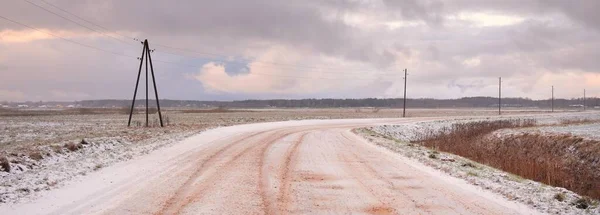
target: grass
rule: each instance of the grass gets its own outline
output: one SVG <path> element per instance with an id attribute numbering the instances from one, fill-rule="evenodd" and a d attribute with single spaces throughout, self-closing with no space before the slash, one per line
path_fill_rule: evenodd
<path id="1" fill-rule="evenodd" d="M 467 174 L 468 176 L 477 177 L 478 177 L 478 174 L 477 173 L 473 171 L 469 171 Z"/>
<path id="2" fill-rule="evenodd" d="M 599 123 L 600 121 L 600 120 L 596 120 L 583 118 L 577 118 L 573 119 L 564 119 L 560 120 L 559 124 L 562 125 L 571 125 L 584 124 Z"/>
<path id="3" fill-rule="evenodd" d="M 225 107 L 216 107 L 218 108 L 210 109 L 191 109 L 181 110 L 182 113 L 222 113 L 239 112 L 253 112 L 249 110 L 232 110 Z"/>
<path id="4" fill-rule="evenodd" d="M 565 194 L 561 193 L 558 193 L 554 195 L 554 199 L 556 199 L 558 201 L 563 202 L 566 198 Z"/>
<path id="5" fill-rule="evenodd" d="M 494 131 L 505 128 L 512 128 L 527 127 L 535 125 L 535 121 L 523 120 L 504 120 L 500 121 L 467 122 L 455 124 L 450 128 L 439 131 L 428 131 L 425 136 L 421 139 L 420 144 L 430 148 L 455 154 L 531 180 L 554 186 L 563 187 L 583 195 L 598 199 L 600 195 L 600 141 L 587 140 L 579 137 L 568 135 L 557 135 L 521 134 L 502 138 L 488 135 Z"/>
<path id="6" fill-rule="evenodd" d="M 0 170 L 7 172 L 10 172 L 11 170 L 10 162 L 9 161 L 7 157 L 3 156 L 1 157 L 0 158 Z"/>

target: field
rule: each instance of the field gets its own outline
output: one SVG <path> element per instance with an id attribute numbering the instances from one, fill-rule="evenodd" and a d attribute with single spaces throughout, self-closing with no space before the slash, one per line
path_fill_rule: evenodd
<path id="1" fill-rule="evenodd" d="M 130 142 L 136 142 L 168 134 L 178 134 L 199 132 L 210 128 L 242 124 L 279 121 L 313 119 L 377 118 L 396 118 L 402 115 L 402 109 L 385 109 L 362 108 L 358 109 L 261 109 L 239 110 L 202 109 L 180 110 L 165 110 L 163 113 L 167 127 L 158 129 L 158 119 L 157 114 L 151 115 L 149 122 L 151 128 L 143 128 L 145 124 L 145 115 L 139 110 L 132 120 L 132 127 L 128 128 L 127 123 L 128 115 L 121 109 L 76 109 L 54 110 L 0 110 L 0 154 L 21 153 L 31 151 L 40 146 L 59 144 L 63 145 L 70 142 L 78 142 L 85 138 L 105 138 L 121 137 Z M 496 114 L 495 110 L 489 109 L 470 110 L 466 109 L 417 109 L 408 111 L 407 117 L 471 116 L 492 116 Z M 535 111 L 523 110 L 514 110 L 507 113 L 517 114 L 540 113 Z"/>

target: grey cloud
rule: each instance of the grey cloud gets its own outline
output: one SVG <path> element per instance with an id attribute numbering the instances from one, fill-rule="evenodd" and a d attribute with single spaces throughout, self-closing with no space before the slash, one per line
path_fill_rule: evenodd
<path id="1" fill-rule="evenodd" d="M 398 11 L 401 17 L 407 20 L 422 20 L 426 22 L 434 25 L 438 25 L 442 23 L 444 19 L 443 17 L 444 13 L 444 2 L 437 0 L 383 0 L 386 6 L 390 7 L 391 11 Z"/>
<path id="2" fill-rule="evenodd" d="M 472 78 L 491 79 L 498 76 L 519 77 L 535 80 L 541 70 L 559 73 L 567 69 L 574 69 L 586 72 L 599 72 L 600 45 L 598 41 L 600 18 L 594 9 L 598 8 L 598 1 L 573 1 L 461 0 L 456 1 L 436 0 L 396 0 L 368 1 L 318 0 L 199 1 L 185 0 L 173 2 L 156 0 L 142 1 L 46 0 L 125 35 L 150 39 L 152 47 L 158 49 L 157 58 L 200 66 L 208 61 L 178 57 L 160 53 L 165 48 L 152 45 L 156 43 L 231 56 L 253 58 L 252 53 L 278 46 L 286 47 L 312 59 L 324 56 L 351 63 L 361 62 L 372 70 L 388 69 L 397 64 L 408 65 L 412 62 L 415 68 L 409 68 L 411 79 L 425 88 L 429 86 L 466 89 L 479 89 L 489 82 L 475 83 L 460 81 L 466 77 Z M 0 84 L 15 89 L 22 88 L 30 94 L 56 88 L 65 92 L 80 89 L 93 97 L 124 97 L 121 92 L 128 92 L 136 69 L 135 60 L 125 59 L 83 48 L 56 39 L 1 48 L 15 53 L 0 52 L 0 57 L 4 56 L 5 70 L 0 69 L 3 74 L 19 72 L 23 77 L 6 78 Z M 89 32 L 85 29 L 49 14 L 22 1 L 4 2 L 0 13 L 33 26 L 57 31 L 64 30 Z M 202 92 L 202 84 L 180 77 L 198 72 L 198 68 L 185 68 L 158 64 L 166 96 L 173 98 L 214 98 Z M 520 15 L 526 18 L 544 16 L 546 20 L 529 19 L 515 25 L 480 28 L 444 19 L 449 15 L 461 12 L 489 12 Z M 407 26 L 392 30 L 382 28 L 366 29 L 349 25 L 342 20 L 344 15 L 358 13 L 388 21 L 424 21 L 427 25 Z M 92 39 L 75 38 L 75 40 L 136 56 L 140 55 L 138 45 L 124 37 L 133 47 L 103 37 Z M 322 95 L 348 95 L 375 96 L 394 84 L 388 82 L 360 88 L 360 93 L 350 90 L 335 92 L 323 92 Z M 248 67 L 244 64 L 226 64 L 226 72 L 230 75 L 246 74 Z M 59 79 L 52 80 L 39 71 L 46 65 L 59 68 Z M 465 66 L 462 61 L 471 58 L 480 59 L 480 66 Z M 0 20 L 0 30 L 21 28 Z M 296 86 L 295 80 L 285 80 L 277 89 Z M 181 54 L 206 58 L 219 58 L 214 56 L 176 51 Z M 17 61 L 30 57 L 35 65 L 29 66 Z M 220 95 L 229 98 L 242 98 L 249 95 Z M 301 76 L 300 72 L 289 70 L 290 75 Z M 173 86 L 186 86 L 192 93 Z M 114 89 L 107 89 L 102 86 L 112 84 Z M 30 0 L 42 5 L 38 0 Z M 310 64 L 303 61 L 297 64 Z M 525 92 L 531 89 L 521 88 Z"/>

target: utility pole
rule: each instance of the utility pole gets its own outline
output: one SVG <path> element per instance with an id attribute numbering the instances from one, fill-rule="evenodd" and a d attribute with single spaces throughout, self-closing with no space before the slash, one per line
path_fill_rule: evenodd
<path id="1" fill-rule="evenodd" d="M 584 89 L 583 92 L 583 111 L 587 110 L 586 109 L 586 89 Z"/>
<path id="2" fill-rule="evenodd" d="M 554 86 L 552 86 L 552 91 L 551 104 L 552 112 L 554 112 Z"/>
<path id="3" fill-rule="evenodd" d="M 149 119 L 148 112 L 149 114 L 148 99 L 148 59 L 146 59 L 145 77 L 146 85 L 145 84 L 146 90 L 146 124 L 145 122 L 146 127 L 149 127 Z M 145 40 L 144 45 L 144 46 L 147 50 L 147 40 Z M 149 54 L 147 51 L 147 55 Z"/>
<path id="4" fill-rule="evenodd" d="M 406 88 L 407 82 L 407 69 L 405 69 L 405 73 L 404 80 L 405 80 L 404 87 L 404 93 L 403 104 L 404 102 L 403 107 L 403 118 L 406 117 L 406 92 L 407 86 Z"/>
<path id="5" fill-rule="evenodd" d="M 498 97 L 499 101 L 499 105 L 498 110 L 499 115 L 501 115 L 501 86 L 502 80 L 501 82 L 501 77 L 499 77 L 499 99 Z"/>
<path id="6" fill-rule="evenodd" d="M 138 88 L 139 84 L 139 80 L 141 75 L 143 63 L 145 58 L 146 64 L 146 102 L 145 106 L 146 110 L 146 124 L 145 122 L 146 127 L 149 127 L 149 116 L 148 93 L 148 79 L 149 81 L 148 72 L 148 62 L 150 65 L 150 69 L 152 77 L 155 94 L 157 105 L 158 115 L 159 113 L 160 127 L 164 127 L 162 119 L 162 116 L 159 102 L 158 93 L 153 67 L 151 55 L 152 50 L 149 49 L 149 45 L 147 39 L 142 42 L 140 41 L 143 45 L 142 57 L 138 58 L 140 62 L 136 83 L 134 91 L 134 95 L 132 101 L 128 123 L 128 127 L 130 126 L 133 113 L 135 106 L 135 102 Z"/>

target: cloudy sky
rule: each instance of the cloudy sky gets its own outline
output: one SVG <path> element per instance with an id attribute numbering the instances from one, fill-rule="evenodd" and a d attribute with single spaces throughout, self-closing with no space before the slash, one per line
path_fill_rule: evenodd
<path id="1" fill-rule="evenodd" d="M 589 96 L 600 96 L 600 2 L 596 0 L 456 0 L 225 0 L 214 1 L 194 0 L 165 1 L 161 0 L 3 0 L 0 9 L 0 101 L 115 99 L 131 99 L 143 45 L 133 39 L 149 39 L 151 49 L 157 49 L 152 54 L 160 97 L 173 99 L 218 100 L 284 98 L 355 98 L 366 97 L 393 98 L 402 96 L 404 67 L 408 69 L 408 97 L 453 98 L 468 96 L 497 96 L 498 77 L 503 77 L 503 96 L 547 99 L 554 84 L 556 97 L 569 98 L 581 97 L 585 87 Z"/>

